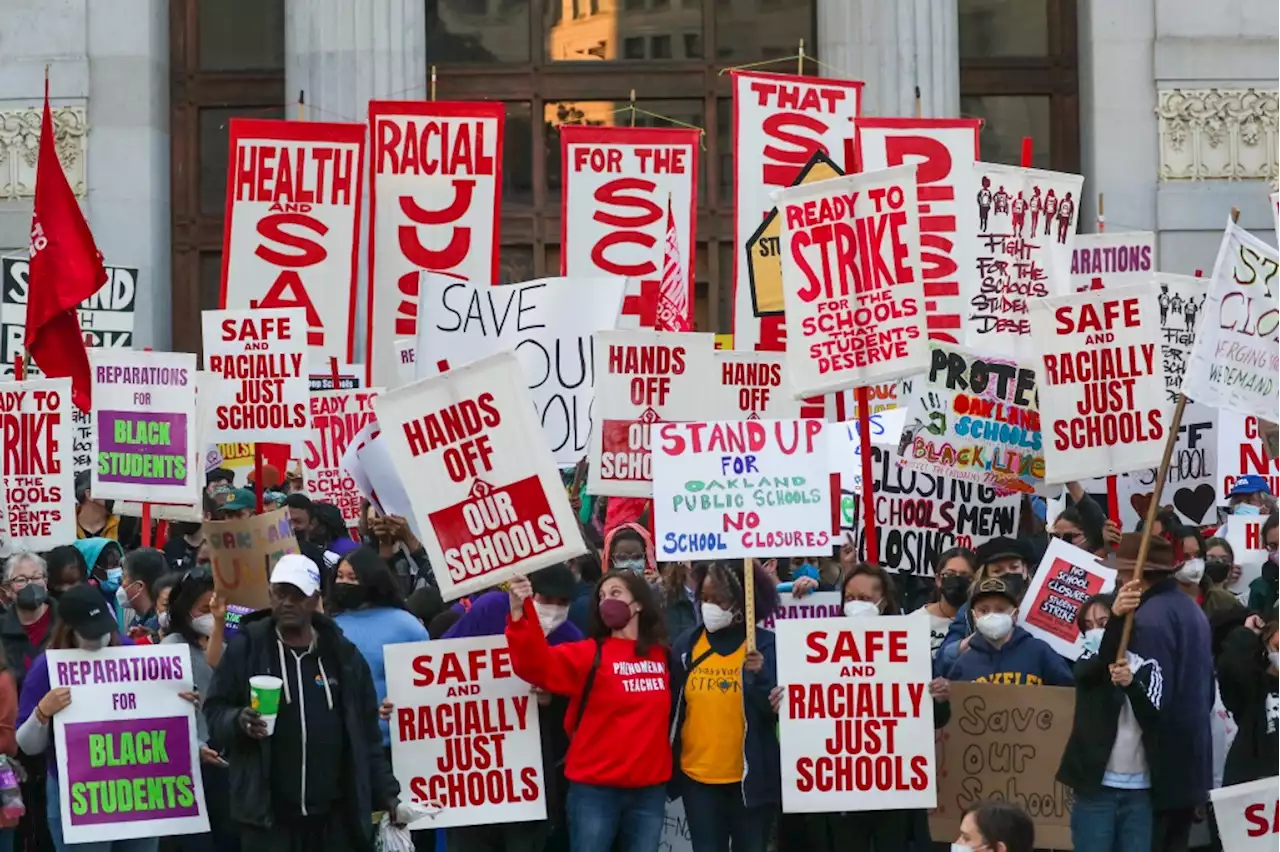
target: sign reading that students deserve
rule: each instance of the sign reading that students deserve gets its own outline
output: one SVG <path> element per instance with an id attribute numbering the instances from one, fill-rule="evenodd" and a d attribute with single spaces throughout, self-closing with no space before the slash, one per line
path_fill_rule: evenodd
<path id="1" fill-rule="evenodd" d="M 1040 416 L 1048 438 L 1044 441 L 1045 480 L 1056 483 L 1106 476 L 1160 464 L 1166 442 L 1168 420 L 1171 415 L 1166 397 L 1164 369 L 1159 347 L 1162 334 L 1156 306 L 1157 284 L 1151 282 L 1032 301 L 1030 308 L 1033 347 L 1042 394 Z"/>
<path id="2" fill-rule="evenodd" d="M 386 645 L 384 651 L 387 679 L 387 698 L 396 708 L 391 721 L 392 767 L 404 796 L 439 813 L 410 825 L 410 829 L 443 828 L 541 820 L 546 818 L 546 792 L 537 700 L 529 684 L 515 675 L 505 635 Z"/>
<path id="3" fill-rule="evenodd" d="M 1224 852 L 1273 852 L 1280 841 L 1280 778 L 1274 776 L 1249 782 L 1210 790 L 1214 816 Z"/>
<path id="4" fill-rule="evenodd" d="M 282 555 L 300 553 L 286 508 L 247 518 L 221 521 L 205 521 L 205 533 L 211 552 L 211 561 L 215 586 L 220 596 L 228 603 L 252 611 L 270 606 L 268 581 L 270 570 Z"/>
<path id="5" fill-rule="evenodd" d="M 90 489 L 96 499 L 167 503 L 190 503 L 193 492 L 204 480 L 196 419 L 196 355 L 94 348 L 89 354 L 94 396 L 93 465 Z"/>
<path id="6" fill-rule="evenodd" d="M 362 124 L 231 118 L 220 301 L 220 309 L 303 309 L 312 364 L 332 357 L 349 362 L 354 352 L 365 128 Z"/>
<path id="7" fill-rule="evenodd" d="M 62 833 L 67 845 L 203 833 L 209 830 L 196 733 L 196 706 L 179 695 L 194 689 L 189 647 L 184 644 L 109 647 L 93 652 L 74 650 L 47 651 L 50 687 L 70 689 L 72 702 L 54 717 L 54 745 L 57 757 Z"/>
<path id="8" fill-rule="evenodd" d="M 445 601 L 493 587 L 516 574 L 531 572 L 587 552 L 557 468 L 537 422 L 523 372 L 514 353 L 503 352 L 379 396 L 374 405 L 382 435 L 419 522 L 425 521 L 423 542 Z"/>
<path id="9" fill-rule="evenodd" d="M 256 441 L 301 444 L 309 437 L 308 399 L 309 385 L 306 318 L 301 308 L 270 310 L 204 311 L 203 316 L 203 334 L 206 368 L 220 379 L 215 389 L 215 406 L 210 439 L 214 441 Z"/>
<path id="10" fill-rule="evenodd" d="M 1151 280 L 1155 269 L 1155 235 L 1151 232 L 1077 234 L 1071 257 L 1071 292 L 1081 292 L 1147 283 Z"/>
<path id="11" fill-rule="evenodd" d="M 302 459 L 305 490 L 308 494 L 338 507 L 347 526 L 354 527 L 359 520 L 361 495 L 354 480 L 341 466 L 341 460 L 349 444 L 374 417 L 373 401 L 381 392 L 380 388 L 316 392 L 310 395 L 310 414 L 311 434 L 306 443 L 306 452 Z"/>
<path id="12" fill-rule="evenodd" d="M 786 309 L 788 375 L 796 395 L 809 396 L 903 377 L 924 370 L 928 363 L 916 188 L 915 166 L 900 167 L 797 186 L 778 192 L 783 287 Z"/>
<path id="13" fill-rule="evenodd" d="M 481 287 L 499 281 L 498 223 L 500 219 L 505 105 L 499 102 L 413 101 L 369 101 L 369 117 L 372 158 L 370 228 L 370 298 L 366 361 L 370 374 L 368 384 L 389 387 L 398 384 L 392 339 L 417 335 L 420 271 L 431 271 Z"/>
<path id="14" fill-rule="evenodd" d="M 3 517 L 0 523 L 0 554 L 7 555 L 22 550 L 41 552 L 76 540 L 74 474 L 70 459 L 72 423 L 71 383 L 68 378 L 0 384 L 0 432 L 4 437 L 3 454 L 0 458 L 0 473 L 3 477 Z"/>
<path id="15" fill-rule="evenodd" d="M 1111 591 L 1115 585 L 1116 571 L 1101 565 L 1093 555 L 1055 537 L 1050 540 L 1049 546 L 1030 582 L 1019 609 L 1017 621 L 1026 630 L 1049 644 L 1055 652 L 1068 659 L 1077 660 L 1084 651 L 1083 637 L 1077 620 L 1081 607 L 1088 598 Z"/>
<path id="16" fill-rule="evenodd" d="M 751 420 L 657 424 L 652 427 L 655 523 L 659 561 L 775 556 L 779 557 L 824 555 L 831 551 L 830 494 L 826 447 L 822 420 Z"/>
<path id="17" fill-rule="evenodd" d="M 713 354 L 717 383 L 711 411 L 716 419 L 790 419 L 806 416 L 806 409 L 792 392 L 785 369 L 785 356 L 781 353 L 716 350 Z"/>
<path id="18" fill-rule="evenodd" d="M 928 689 L 933 674 L 928 620 L 903 616 L 886 616 L 872 619 L 836 618 L 780 621 L 775 627 L 778 657 L 804 663 L 779 668 L 779 683 L 785 692 L 779 709 L 783 811 L 787 814 L 931 808 L 936 804 L 933 702 Z"/>

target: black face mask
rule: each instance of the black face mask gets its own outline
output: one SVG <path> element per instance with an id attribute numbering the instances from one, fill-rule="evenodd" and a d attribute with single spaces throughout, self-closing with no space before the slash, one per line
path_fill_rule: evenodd
<path id="1" fill-rule="evenodd" d="M 27 611 L 35 611 L 48 601 L 48 590 L 43 586 L 33 583 L 29 583 L 18 592 L 15 601 L 18 608 Z"/>
<path id="2" fill-rule="evenodd" d="M 1220 559 L 1211 559 L 1205 561 L 1205 573 L 1211 583 L 1220 584 L 1225 582 L 1229 575 L 1231 567 L 1231 561 Z"/>
<path id="3" fill-rule="evenodd" d="M 345 610 L 352 610 L 357 609 L 366 602 L 365 588 L 357 584 L 347 583 L 335 583 L 330 592 L 330 597 L 338 609 Z"/>
<path id="4" fill-rule="evenodd" d="M 971 582 L 969 577 L 956 574 L 950 574 L 942 578 L 940 588 L 942 598 L 950 605 L 957 608 L 967 601 Z"/>
<path id="5" fill-rule="evenodd" d="M 1277 553 L 1271 553 L 1261 567 L 1261 574 L 1263 578 L 1274 584 L 1280 577 L 1280 570 L 1277 563 Z"/>

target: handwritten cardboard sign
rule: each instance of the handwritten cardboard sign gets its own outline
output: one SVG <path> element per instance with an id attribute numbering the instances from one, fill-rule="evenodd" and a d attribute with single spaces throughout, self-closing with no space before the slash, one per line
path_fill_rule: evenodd
<path id="1" fill-rule="evenodd" d="M 210 546 L 215 588 L 227 603 L 250 611 L 269 607 L 269 572 L 282 555 L 301 552 L 291 527 L 287 509 L 282 509 L 244 519 L 205 522 L 205 535 Z"/>

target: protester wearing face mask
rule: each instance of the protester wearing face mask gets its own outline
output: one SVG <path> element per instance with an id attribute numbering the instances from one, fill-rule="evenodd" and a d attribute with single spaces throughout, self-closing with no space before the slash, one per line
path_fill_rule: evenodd
<path id="1" fill-rule="evenodd" d="M 1178 566 L 1174 575 L 1181 591 L 1195 601 L 1199 605 L 1203 604 L 1201 584 L 1205 571 L 1205 564 L 1203 559 L 1197 558 L 1186 558 Z"/>
<path id="2" fill-rule="evenodd" d="M 208 566 L 200 566 L 194 563 L 182 572 L 169 571 L 162 575 L 154 584 L 156 618 L 159 629 L 159 633 L 162 637 L 169 629 L 169 621 L 168 604 L 171 591 L 188 571 L 203 567 L 208 570 Z"/>
<path id="3" fill-rule="evenodd" d="M 122 584 L 119 596 L 123 601 L 126 617 L 126 631 L 136 640 L 149 636 L 154 637 L 159 631 L 158 613 L 155 601 L 157 596 L 156 585 L 161 577 L 168 571 L 169 563 L 162 552 L 153 548 L 140 548 L 129 553 L 124 559 Z"/>
<path id="4" fill-rule="evenodd" d="M 780 758 L 776 729 L 777 718 L 769 697 L 776 684 L 776 652 L 773 632 L 745 623 L 745 581 L 754 583 L 756 621 L 769 618 L 777 609 L 778 599 L 775 586 L 759 567 L 746 581 L 742 562 L 697 562 L 692 571 L 702 621 L 672 643 L 672 688 L 676 695 L 676 715 L 672 727 L 673 795 L 683 798 L 693 852 L 719 852 L 732 846 L 734 852 L 762 852 L 781 801 Z M 746 651 L 747 630 L 753 634 L 756 650 Z"/>
<path id="5" fill-rule="evenodd" d="M 1233 515 L 1254 516 L 1261 515 L 1271 493 L 1265 477 L 1257 474 L 1246 474 L 1236 478 L 1227 496 L 1228 512 Z"/>
<path id="6" fill-rule="evenodd" d="M 1235 563 L 1234 549 L 1225 538 L 1213 537 L 1205 541 L 1206 567 L 1206 589 L 1220 589 L 1240 598 L 1232 588 L 1241 576 L 1240 568 Z"/>
<path id="7" fill-rule="evenodd" d="M 1251 616 L 1246 623 L 1227 638 L 1218 665 L 1218 681 L 1223 704 L 1234 718 L 1239 729 L 1227 753 L 1222 785 L 1227 786 L 1280 775 L 1280 684 L 1277 673 L 1280 666 L 1277 624 L 1273 610 L 1270 621 L 1265 622 L 1258 616 Z"/>
<path id="8" fill-rule="evenodd" d="M 5 565 L 5 583 L 8 587 L 13 605 L 0 616 L 0 639 L 3 643 L 3 653 L 16 686 L 19 690 L 32 661 L 44 651 L 50 637 L 50 628 L 55 616 L 48 592 L 46 562 L 39 555 L 28 551 L 11 554 Z"/>
<path id="9" fill-rule="evenodd" d="M 1073 678 L 1065 660 L 1043 641 L 1033 636 L 1016 624 L 1017 609 L 1026 586 L 1020 574 L 1007 572 L 997 577 L 989 577 L 975 584 L 970 600 L 970 613 L 975 629 L 968 650 L 959 656 L 949 672 L 949 680 L 987 683 L 1073 686 Z"/>
<path id="10" fill-rule="evenodd" d="M 532 585 L 522 576 L 509 583 L 510 615 L 506 631 L 515 673 L 534 686 L 570 698 L 564 727 L 570 738 L 564 773 L 568 780 L 567 819 L 572 852 L 656 852 L 662 835 L 666 789 L 672 766 L 668 730 L 672 706 L 664 621 L 652 588 L 638 572 L 624 570 L 607 572 L 599 583 L 591 615 L 589 640 L 550 647 L 534 606 Z"/>
<path id="11" fill-rule="evenodd" d="M 951 846 L 951 852 L 1033 852 L 1035 845 L 1034 821 L 1022 808 L 1015 804 L 1003 801 L 991 801 L 970 811 L 963 817 L 958 838 Z M 1089 852 L 1107 852 L 1103 848 Z"/>
<path id="12" fill-rule="evenodd" d="M 945 639 L 950 626 L 960 609 L 967 603 L 970 589 L 976 570 L 976 554 L 966 548 L 951 548 L 939 556 L 932 600 L 916 612 L 926 614 L 930 621 L 931 649 L 935 655 Z"/>
<path id="13" fill-rule="evenodd" d="M 1023 581 L 1023 589 L 1030 575 L 1029 570 L 1031 555 L 1028 545 L 1023 540 L 1007 537 L 996 537 L 979 546 L 976 553 L 978 566 L 971 588 L 985 579 L 1002 577 L 1008 574 L 1018 575 Z M 935 675 L 946 675 L 960 655 L 970 647 L 975 629 L 969 615 L 970 604 L 966 601 L 957 611 L 941 646 L 935 651 L 934 658 Z"/>
<path id="14" fill-rule="evenodd" d="M 118 542 L 110 539 L 100 537 L 77 540 L 74 545 L 80 552 L 88 569 L 87 579 L 90 584 L 96 586 L 115 614 L 118 608 L 117 594 L 123 579 L 123 569 L 122 564 L 124 551 Z"/>
<path id="15" fill-rule="evenodd" d="M 1266 613 L 1275 607 L 1280 596 L 1280 576 L 1277 564 L 1277 550 L 1280 543 L 1280 531 L 1276 525 L 1280 517 L 1274 513 L 1269 515 L 1262 528 L 1262 539 L 1268 555 L 1261 569 L 1261 575 L 1250 583 L 1249 589 L 1248 608 L 1255 613 L 1261 614 Z"/>
<path id="16" fill-rule="evenodd" d="M 628 570 L 641 575 L 652 585 L 660 581 L 660 576 L 658 572 L 651 538 L 648 531 L 637 523 L 624 523 L 612 529 L 606 534 L 602 554 L 602 562 L 612 570 Z"/>

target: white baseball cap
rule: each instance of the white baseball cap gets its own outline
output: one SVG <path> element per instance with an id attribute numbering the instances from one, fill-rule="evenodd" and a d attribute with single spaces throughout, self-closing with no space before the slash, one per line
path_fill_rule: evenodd
<path id="1" fill-rule="evenodd" d="M 320 590 L 320 570 L 312 560 L 302 554 L 286 554 L 279 559 L 273 568 L 270 577 L 270 584 L 292 584 L 310 598 Z"/>

